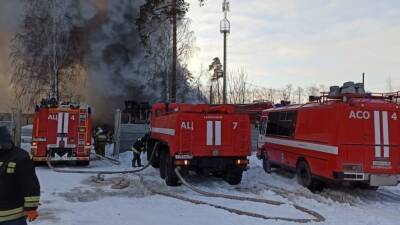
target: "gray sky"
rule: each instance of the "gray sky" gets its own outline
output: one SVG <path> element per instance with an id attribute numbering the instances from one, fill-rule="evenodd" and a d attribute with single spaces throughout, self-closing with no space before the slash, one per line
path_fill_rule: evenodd
<path id="1" fill-rule="evenodd" d="M 390 76 L 395 89 L 400 89 L 400 1 L 396 0 L 279 0 L 231 0 L 231 11 L 229 15 L 232 29 L 229 37 L 228 50 L 228 70 L 244 68 L 248 73 L 250 82 L 262 86 L 278 88 L 290 83 L 296 86 L 307 86 L 313 84 L 323 84 L 327 86 L 342 83 L 349 80 L 360 81 L 362 72 L 367 74 L 367 90 L 378 91 L 386 90 L 388 81 Z M 198 0 L 188 0 L 192 4 L 188 15 L 192 20 L 192 28 L 195 32 L 199 50 L 190 62 L 190 68 L 198 73 L 201 65 L 207 67 L 215 56 L 222 57 L 222 35 L 219 31 L 219 22 L 223 16 L 221 9 L 222 0 L 208 0 L 205 7 L 199 7 Z"/>

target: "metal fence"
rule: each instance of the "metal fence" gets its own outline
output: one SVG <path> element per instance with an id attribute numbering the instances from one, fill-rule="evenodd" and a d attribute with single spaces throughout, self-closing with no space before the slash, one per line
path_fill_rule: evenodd
<path id="1" fill-rule="evenodd" d="M 121 152 L 125 151 L 131 148 L 137 139 L 144 136 L 148 131 L 149 133 L 149 125 L 147 124 L 121 124 L 120 131 L 120 148 Z"/>
<path id="2" fill-rule="evenodd" d="M 119 153 L 124 152 L 130 149 L 138 138 L 144 136 L 150 130 L 149 125 L 150 124 L 142 123 L 138 124 L 132 123 L 127 124 L 123 123 L 121 123 L 121 111 L 117 109 L 115 117 L 114 132 L 114 156 L 118 157 Z"/>

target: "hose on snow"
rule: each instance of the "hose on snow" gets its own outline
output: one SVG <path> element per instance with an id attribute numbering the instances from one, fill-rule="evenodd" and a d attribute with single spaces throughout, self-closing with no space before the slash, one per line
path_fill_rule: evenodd
<path id="1" fill-rule="evenodd" d="M 150 166 L 155 154 L 158 144 L 159 143 L 156 143 L 153 148 L 152 153 L 148 162 L 145 166 L 139 169 L 133 170 L 122 170 L 118 171 L 100 170 L 72 170 L 62 169 L 56 168 L 52 165 L 50 155 L 51 157 L 52 151 L 51 149 L 49 154 L 46 160 L 48 167 L 55 172 L 61 173 L 80 174 L 95 174 L 99 175 L 114 174 L 122 174 L 137 173 L 142 171 L 146 169 Z M 104 157 L 106 160 L 113 161 L 118 161 L 120 165 L 120 163 L 118 160 L 114 159 L 110 160 L 110 158 L 108 157 Z"/>

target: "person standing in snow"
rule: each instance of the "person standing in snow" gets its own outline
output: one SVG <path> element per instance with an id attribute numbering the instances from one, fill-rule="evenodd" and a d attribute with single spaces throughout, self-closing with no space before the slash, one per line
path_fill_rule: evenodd
<path id="1" fill-rule="evenodd" d="M 131 150 L 133 154 L 132 167 L 141 167 L 141 160 L 140 155 L 143 150 L 145 146 L 145 143 L 142 138 L 138 138 L 137 140 L 132 147 Z"/>
<path id="2" fill-rule="evenodd" d="M 108 139 L 107 140 L 107 135 L 105 133 L 102 128 L 98 127 L 96 130 L 95 137 L 95 150 L 96 154 L 103 156 L 105 156 L 105 147 L 107 143 Z"/>
<path id="3" fill-rule="evenodd" d="M 26 219 L 30 222 L 36 220 L 38 216 L 37 207 L 38 209 L 40 198 L 40 187 L 38 179 L 36 175 L 34 165 L 30 158 L 28 153 L 17 147 L 13 144 L 10 133 L 6 127 L 2 126 L 0 129 L 0 225 L 27 225 Z"/>

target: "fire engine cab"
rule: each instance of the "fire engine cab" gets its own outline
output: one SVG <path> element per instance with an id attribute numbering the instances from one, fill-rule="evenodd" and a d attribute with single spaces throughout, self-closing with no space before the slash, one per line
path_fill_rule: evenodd
<path id="1" fill-rule="evenodd" d="M 172 186 L 178 185 L 178 178 L 174 171 L 175 167 L 181 167 L 181 171 L 185 174 L 190 170 L 196 171 L 197 173 L 210 174 L 223 177 L 228 183 L 233 185 L 241 182 L 243 171 L 247 168 L 248 162 L 247 156 L 250 156 L 250 125 L 248 115 L 236 113 L 234 106 L 228 105 L 224 105 L 212 106 L 204 104 L 187 104 L 173 103 L 169 104 L 159 103 L 152 106 L 151 121 L 151 138 L 147 144 L 147 152 L 149 161 L 153 151 L 156 151 L 151 162 L 152 166 L 160 169 L 160 177 L 165 179 L 167 185 Z"/>
<path id="2" fill-rule="evenodd" d="M 400 106 L 394 103 L 394 99 L 400 99 L 400 93 L 382 94 L 375 94 L 365 93 L 362 88 L 359 92 L 351 83 L 345 83 L 344 87 L 340 88 L 336 86 L 331 87 L 331 93 L 325 93 L 317 97 L 310 97 L 310 103 L 299 105 L 291 105 L 264 110 L 259 131 L 257 158 L 263 159 L 263 166 L 266 172 L 270 172 L 272 167 L 279 167 L 296 171 L 298 182 L 312 190 L 321 190 L 325 181 L 337 181 L 357 186 L 363 188 L 370 188 L 375 189 L 379 186 L 387 186 L 398 185 L 400 177 Z"/>
<path id="3" fill-rule="evenodd" d="M 50 156 L 51 161 L 74 161 L 81 165 L 89 165 L 89 158 L 92 142 L 91 138 L 92 123 L 91 110 L 88 106 L 84 106 L 68 103 L 63 103 L 59 104 L 54 100 L 43 100 L 39 106 L 36 106 L 33 123 L 31 153 L 33 161 L 37 163 L 46 161 L 48 156 Z"/>

